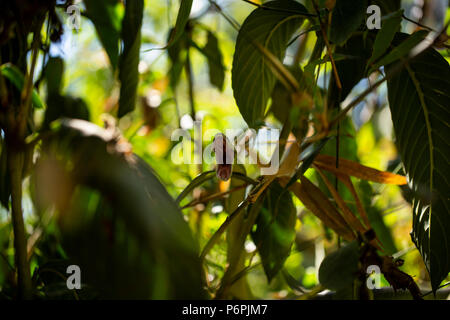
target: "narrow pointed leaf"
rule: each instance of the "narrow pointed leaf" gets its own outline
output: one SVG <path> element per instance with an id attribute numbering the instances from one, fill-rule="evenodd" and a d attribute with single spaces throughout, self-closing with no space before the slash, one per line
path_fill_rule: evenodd
<path id="1" fill-rule="evenodd" d="M 375 182 L 380 183 L 389 184 L 402 185 L 406 184 L 406 177 L 388 172 L 382 171 L 377 170 L 360 164 L 356 162 L 350 160 L 339 158 L 339 168 L 336 168 L 336 158 L 332 156 L 324 155 L 318 155 L 315 159 L 314 163 L 319 167 L 331 172 L 339 174 L 341 173 L 356 177 L 361 179 Z"/>
<path id="2" fill-rule="evenodd" d="M 122 22 L 122 32 L 121 36 L 123 40 L 123 51 L 121 54 L 119 64 L 119 79 L 121 83 L 118 116 L 119 118 L 134 110 L 135 106 L 139 79 L 139 74 L 138 67 L 140 59 L 141 31 L 144 4 L 144 0 L 127 0 L 126 2 L 125 15 Z"/>

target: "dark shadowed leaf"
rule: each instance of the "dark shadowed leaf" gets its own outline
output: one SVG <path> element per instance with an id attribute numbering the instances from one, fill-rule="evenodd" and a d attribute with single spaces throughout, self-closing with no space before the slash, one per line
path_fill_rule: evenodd
<path id="1" fill-rule="evenodd" d="M 170 85 L 173 91 L 174 91 L 177 86 L 185 64 L 186 58 L 186 49 L 188 45 L 188 38 L 186 33 L 183 33 L 177 42 L 172 44 L 167 50 L 168 54 L 171 64 L 169 71 Z M 168 42 L 175 30 L 171 29 L 168 36 Z"/>
<path id="2" fill-rule="evenodd" d="M 208 62 L 209 74 L 210 83 L 216 87 L 221 91 L 223 90 L 223 87 L 225 75 L 225 68 L 223 64 L 223 59 L 221 51 L 219 47 L 217 38 L 212 32 L 208 31 L 208 35 L 207 42 L 205 46 L 202 51 L 206 57 Z"/>
<path id="3" fill-rule="evenodd" d="M 373 0 L 372 3 L 379 6 L 383 15 L 394 12 L 400 9 L 401 7 L 401 0 Z"/>
<path id="4" fill-rule="evenodd" d="M 368 62 L 368 66 L 379 58 L 385 53 L 392 41 L 396 33 L 400 31 L 401 24 L 402 18 L 403 10 L 399 10 L 386 16 L 382 20 L 382 28 L 378 32 L 374 42 L 373 51 L 372 55 Z"/>
<path id="5" fill-rule="evenodd" d="M 168 42 L 167 47 L 169 47 L 176 43 L 177 41 L 185 31 L 185 28 L 187 23 L 189 19 L 190 14 L 193 1 L 194 0 L 181 0 L 180 7 L 175 25 L 172 33 L 170 37 Z"/>
<path id="6" fill-rule="evenodd" d="M 259 251 L 265 273 L 269 281 L 281 270 L 287 257 L 289 256 L 292 244 L 295 238 L 296 209 L 294 207 L 290 193 L 280 186 L 278 182 L 273 182 L 267 191 L 264 202 L 255 224 L 257 229 L 252 232 L 252 238 Z"/>
<path id="7" fill-rule="evenodd" d="M 395 47 L 381 59 L 376 63 L 372 67 L 369 72 L 371 72 L 377 69 L 382 66 L 385 66 L 391 63 L 407 56 L 413 48 L 423 40 L 428 35 L 428 31 L 424 30 L 420 30 L 411 35 L 399 44 L 398 41 Z"/>
<path id="8" fill-rule="evenodd" d="M 394 75 L 388 82 L 388 97 L 396 139 L 396 143 L 408 178 L 409 184 L 414 194 L 413 209 L 413 224 L 412 239 L 420 251 L 430 274 L 432 284 L 434 291 L 450 271 L 450 206 L 448 194 L 450 184 L 448 177 L 450 166 L 447 157 L 450 153 L 450 113 L 449 108 L 450 68 L 448 63 L 435 49 L 429 49 L 422 54 L 410 61 L 402 71 Z M 400 34 L 393 40 L 396 45 L 408 35 Z M 391 70 L 388 66 L 386 74 L 390 74 Z"/>
<path id="9" fill-rule="evenodd" d="M 119 11 L 120 1 L 116 0 L 86 0 L 84 1 L 86 8 L 86 14 L 93 23 L 99 38 L 110 60 L 111 65 L 115 71 L 117 66 L 119 53 L 120 23 L 120 18 Z"/>
<path id="10" fill-rule="evenodd" d="M 123 40 L 123 51 L 121 54 L 119 64 L 119 79 L 121 83 L 119 103 L 118 117 L 121 117 L 134 110 L 136 101 L 137 90 L 139 79 L 139 75 L 138 68 L 140 56 L 141 34 L 141 30 L 144 4 L 144 0 L 127 0 L 126 3 L 125 14 L 122 23 L 122 31 L 121 36 Z"/>
<path id="11" fill-rule="evenodd" d="M 274 87 L 277 78 L 273 73 L 265 57 L 258 49 L 258 45 L 272 54 L 279 59 L 283 58 L 288 43 L 294 32 L 300 27 L 304 20 L 301 14 L 307 12 L 304 6 L 294 1 L 273 1 L 265 3 L 266 7 L 285 9 L 280 11 L 260 8 L 256 9 L 247 17 L 242 26 L 237 37 L 232 70 L 232 86 L 235 99 L 241 114 L 249 126 L 255 126 L 257 122 L 263 119 L 267 103 Z"/>
<path id="12" fill-rule="evenodd" d="M 355 240 L 326 256 L 322 262 L 319 269 L 319 282 L 330 290 L 340 290 L 345 288 L 352 284 L 357 275 L 359 255 L 359 243 Z"/>
<path id="13" fill-rule="evenodd" d="M 35 178 L 37 189 L 38 208 L 54 203 L 60 214 L 56 217 L 64 237 L 64 243 L 69 253 L 80 262 L 86 280 L 96 287 L 104 298 L 161 298 L 203 298 L 203 291 L 201 285 L 201 269 L 197 246 L 180 211 L 152 169 L 138 156 L 120 151 L 113 133 L 88 122 L 80 120 L 63 120 L 45 141 Z M 83 197 L 83 191 L 87 189 L 88 198 Z M 51 191 L 59 190 L 57 194 Z"/>
<path id="14" fill-rule="evenodd" d="M 337 47 L 334 51 L 338 54 L 348 55 L 353 57 L 352 59 L 336 60 L 336 66 L 342 85 L 342 92 L 339 100 L 339 92 L 334 77 L 331 77 L 330 82 L 331 80 L 328 96 L 328 101 L 329 109 L 335 108 L 337 103 L 342 102 L 347 96 L 358 82 L 365 77 L 365 68 L 368 60 L 372 53 L 372 41 L 369 37 L 365 38 L 361 35 L 357 35 L 352 37 L 342 46 Z"/>
<path id="15" fill-rule="evenodd" d="M 57 94 L 53 94 L 47 97 L 47 108 L 45 112 L 43 127 L 45 128 L 49 128 L 50 123 L 55 120 L 61 118 L 70 118 L 86 120 L 90 120 L 90 113 L 88 107 L 83 99 L 69 96 L 65 96 Z"/>
<path id="16" fill-rule="evenodd" d="M 48 95 L 52 94 L 56 94 L 60 93 L 62 86 L 62 82 L 64 70 L 64 62 L 62 58 L 58 57 L 50 57 L 46 65 L 45 72 L 45 77 L 47 85 L 47 89 Z"/>
<path id="17" fill-rule="evenodd" d="M 336 0 L 335 8 L 333 8 L 329 35 L 330 41 L 336 44 L 340 45 L 349 39 L 352 33 L 357 30 L 363 21 L 366 14 L 367 4 L 367 0 L 360 0 L 356 1 L 352 0 Z"/>
<path id="18" fill-rule="evenodd" d="M 371 186 L 367 181 L 361 180 L 358 185 L 360 190 L 361 199 L 365 208 L 371 225 L 387 254 L 391 255 L 397 252 L 397 250 L 389 227 L 385 224 L 382 211 L 376 206 L 372 204 L 372 199 L 376 196 Z"/>

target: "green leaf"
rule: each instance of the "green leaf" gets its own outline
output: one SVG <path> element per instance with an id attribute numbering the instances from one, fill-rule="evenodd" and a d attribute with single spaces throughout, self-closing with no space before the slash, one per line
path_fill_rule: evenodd
<path id="1" fill-rule="evenodd" d="M 90 118 L 90 114 L 89 109 L 83 99 L 69 96 L 65 96 L 57 94 L 52 94 L 47 97 L 47 104 L 48 106 L 45 112 L 43 127 L 45 128 L 49 128 L 51 122 L 57 119 L 62 118 L 69 118 L 87 120 L 87 122 Z"/>
<path id="2" fill-rule="evenodd" d="M 174 30 L 170 37 L 170 38 L 166 47 L 169 47 L 176 43 L 177 41 L 185 31 L 185 28 L 187 23 L 189 19 L 190 14 L 193 1 L 194 0 L 181 0 L 180 7 L 175 25 L 173 30 Z"/>
<path id="3" fill-rule="evenodd" d="M 279 81 L 277 81 L 271 94 L 272 102 L 270 109 L 276 118 L 282 123 L 283 123 L 289 118 L 293 105 L 291 96 L 291 92 Z M 303 70 L 299 67 L 295 67 L 285 66 L 299 82 L 301 81 L 303 76 Z"/>
<path id="4" fill-rule="evenodd" d="M 178 204 L 191 192 L 197 187 L 209 180 L 214 178 L 215 176 L 215 170 L 209 170 L 211 171 L 207 171 L 203 172 L 194 178 L 182 192 L 177 197 L 175 202 Z"/>
<path id="5" fill-rule="evenodd" d="M 134 110 L 135 107 L 139 78 L 138 66 L 139 64 L 141 39 L 141 30 L 144 4 L 144 0 L 127 0 L 126 3 L 125 14 L 122 23 L 123 52 L 121 54 L 119 64 L 119 79 L 121 83 L 118 116 L 119 118 Z"/>
<path id="6" fill-rule="evenodd" d="M 101 292 L 103 298 L 126 298 L 145 299 L 149 298 L 172 299 L 198 299 L 204 297 L 201 278 L 202 272 L 196 243 L 178 207 L 158 178 L 154 170 L 136 155 L 123 153 L 114 138 L 114 134 L 91 123 L 81 120 L 62 120 L 44 140 L 40 159 L 37 165 L 35 181 L 39 208 L 55 204 L 56 213 L 55 218 L 72 256 L 78 260 L 86 278 Z M 80 192 L 87 192 L 89 197 L 79 198 Z M 94 212 L 90 207 L 97 208 Z M 97 200 L 91 198 L 95 195 Z"/>
<path id="7" fill-rule="evenodd" d="M 291 247 L 295 239 L 296 210 L 291 197 L 290 193 L 280 186 L 278 182 L 273 182 L 268 189 L 264 201 L 263 205 L 255 223 L 257 229 L 252 232 L 253 240 L 259 251 L 266 276 L 270 282 L 282 268 L 286 259 L 290 254 Z"/>
<path id="8" fill-rule="evenodd" d="M 381 8 L 381 12 L 383 15 L 391 13 L 397 11 L 401 8 L 401 0 L 374 0 L 373 3 L 373 4 L 377 5 Z"/>
<path id="9" fill-rule="evenodd" d="M 10 81 L 20 92 L 23 90 L 24 82 L 24 76 L 20 69 L 10 63 L 6 63 L 2 65 L 1 64 L 0 69 L 1 75 Z M 44 108 L 45 104 L 40 97 L 36 89 L 33 88 L 32 95 L 32 101 L 33 105 L 37 108 Z"/>
<path id="10" fill-rule="evenodd" d="M 86 8 L 86 14 L 93 23 L 99 38 L 110 60 L 111 65 L 114 71 L 117 67 L 119 52 L 120 25 L 121 17 L 119 14 L 120 1 L 116 0 L 86 0 L 84 1 Z"/>
<path id="11" fill-rule="evenodd" d="M 358 271 L 359 251 L 359 243 L 355 240 L 340 248 L 336 251 L 326 256 L 319 268 L 319 282 L 329 289 L 338 291 L 346 288 L 353 283 L 353 281 L 356 277 Z"/>
<path id="12" fill-rule="evenodd" d="M 364 180 L 360 180 L 358 186 L 360 190 L 361 200 L 366 210 L 370 224 L 376 234 L 387 254 L 391 255 L 397 252 L 397 250 L 389 227 L 385 224 L 381 210 L 376 206 L 372 204 L 372 199 L 376 196 L 374 192 L 370 183 Z"/>
<path id="13" fill-rule="evenodd" d="M 335 8 L 333 8 L 329 35 L 330 41 L 336 44 L 340 45 L 349 39 L 353 32 L 357 30 L 363 21 L 365 17 L 367 8 L 367 0 L 360 0 L 356 1 L 352 0 L 336 0 Z"/>
<path id="14" fill-rule="evenodd" d="M 48 61 L 45 68 L 45 77 L 47 85 L 47 89 L 48 95 L 55 94 L 59 94 L 61 90 L 62 85 L 62 81 L 64 70 L 64 62 L 62 58 L 58 57 L 51 57 Z"/>
<path id="15" fill-rule="evenodd" d="M 170 86 L 174 92 L 176 88 L 185 65 L 186 57 L 186 49 L 189 43 L 189 40 L 186 33 L 183 33 L 177 42 L 167 48 L 168 55 L 171 63 L 171 65 L 169 70 Z M 168 42 L 172 36 L 174 32 L 173 28 L 169 31 Z"/>
<path id="16" fill-rule="evenodd" d="M 392 41 L 396 33 L 400 30 L 402 18 L 403 10 L 399 10 L 387 16 L 383 17 L 382 26 L 381 30 L 378 32 L 374 42 L 373 51 L 372 55 L 368 62 L 368 66 L 379 58 L 385 53 Z"/>
<path id="17" fill-rule="evenodd" d="M 250 229 L 248 225 L 248 215 L 241 214 L 229 225 L 226 232 L 227 248 L 227 258 L 228 268 L 222 280 L 227 282 L 238 273 L 245 268 L 246 254 L 244 246 Z M 225 297 L 236 297 L 240 299 L 251 299 L 251 291 L 249 285 L 245 276 L 232 284 L 228 291 L 228 295 Z M 232 192 L 225 201 L 225 210 L 231 215 L 237 208 L 240 203 L 245 200 L 246 189 L 245 188 Z M 235 173 L 239 172 L 243 175 L 246 175 L 246 171 L 244 165 L 240 164 L 235 164 L 233 168 L 235 174 L 231 177 L 230 184 L 230 190 L 234 188 L 239 187 L 246 184 L 246 182 L 238 178 Z"/>
<path id="18" fill-rule="evenodd" d="M 369 72 L 370 73 L 382 66 L 385 66 L 395 61 L 406 57 L 414 47 L 424 40 L 428 33 L 428 31 L 424 30 L 419 30 L 408 37 L 403 41 L 395 46 L 388 54 L 373 65 Z"/>
<path id="19" fill-rule="evenodd" d="M 249 126 L 254 126 L 263 119 L 267 103 L 277 80 L 271 69 L 266 58 L 257 47 L 264 48 L 279 59 L 283 58 L 288 43 L 294 32 L 300 27 L 304 20 L 302 13 L 307 13 L 306 8 L 298 2 L 290 1 L 273 1 L 265 3 L 265 7 L 276 8 L 281 10 L 272 10 L 257 8 L 245 20 L 239 32 L 237 37 L 232 69 L 232 86 L 235 99 L 241 114 Z"/>
<path id="20" fill-rule="evenodd" d="M 450 153 L 450 132 L 449 128 L 450 120 L 449 102 L 450 74 L 450 68 L 448 62 L 436 51 L 430 48 L 409 62 L 401 72 L 396 74 L 387 82 L 389 103 L 398 150 L 405 168 L 410 186 L 414 194 L 413 209 L 413 224 L 412 239 L 421 253 L 430 275 L 433 290 L 436 290 L 440 283 L 448 274 L 450 270 L 450 206 L 448 194 L 450 187 L 448 176 L 450 165 L 447 157 Z M 408 36 L 399 34 L 393 43 L 399 43 Z M 390 75 L 391 69 L 386 67 L 387 75 Z"/>
<path id="21" fill-rule="evenodd" d="M 218 45 L 218 41 L 216 37 L 212 32 L 208 31 L 208 35 L 207 42 L 205 46 L 202 51 L 206 57 L 208 62 L 209 74 L 210 83 L 216 87 L 221 91 L 223 90 L 224 81 L 225 77 L 225 68 L 223 64 L 223 57 L 220 49 Z"/>

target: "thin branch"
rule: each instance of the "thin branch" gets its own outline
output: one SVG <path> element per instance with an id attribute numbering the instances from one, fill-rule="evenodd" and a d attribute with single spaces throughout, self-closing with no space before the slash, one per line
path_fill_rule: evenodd
<path id="1" fill-rule="evenodd" d="M 231 189 L 224 192 L 222 192 L 216 193 L 206 197 L 194 200 L 185 205 L 186 206 L 181 207 L 181 209 L 186 209 L 186 208 L 194 206 L 201 203 L 209 202 L 209 201 L 221 198 L 229 194 L 245 188 L 250 184 L 243 184 L 241 185 Z"/>
<path id="2" fill-rule="evenodd" d="M 406 15 L 402 14 L 402 18 L 408 21 L 421 27 L 430 31 L 432 31 L 436 32 L 437 31 L 432 28 L 424 25 L 405 16 Z"/>

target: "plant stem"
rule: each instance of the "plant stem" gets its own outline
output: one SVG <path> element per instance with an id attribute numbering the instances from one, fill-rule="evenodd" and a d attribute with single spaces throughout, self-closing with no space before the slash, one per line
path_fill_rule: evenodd
<path id="1" fill-rule="evenodd" d="M 12 219 L 14 238 L 15 260 L 17 270 L 19 290 L 18 295 L 19 299 L 32 299 L 31 278 L 27 255 L 27 244 L 25 232 L 24 221 L 22 213 L 22 172 L 24 161 L 24 156 L 23 152 L 16 150 L 16 148 L 9 146 L 8 155 L 8 163 L 10 175 L 11 189 L 11 197 Z"/>

